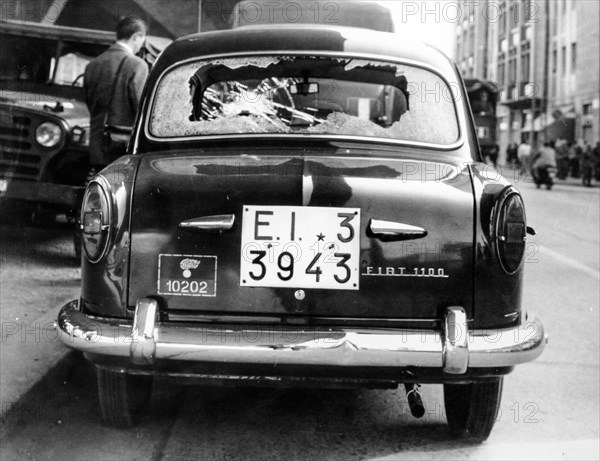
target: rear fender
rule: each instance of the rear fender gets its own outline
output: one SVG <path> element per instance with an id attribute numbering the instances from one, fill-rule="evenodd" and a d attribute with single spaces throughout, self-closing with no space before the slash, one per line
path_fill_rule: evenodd
<path id="1" fill-rule="evenodd" d="M 523 276 L 523 271 L 527 258 L 529 248 L 527 246 L 524 256 L 525 260 L 514 274 L 508 274 L 503 270 L 497 255 L 493 233 L 494 210 L 498 205 L 503 193 L 511 184 L 494 169 L 484 164 L 473 164 L 472 169 L 476 216 L 475 225 L 475 257 L 474 308 L 475 314 L 472 328 L 480 329 L 491 328 L 500 328 L 517 324 L 520 319 L 521 311 Z"/>
<path id="2" fill-rule="evenodd" d="M 91 263 L 82 251 L 82 309 L 86 313 L 111 317 L 127 317 L 129 261 L 130 249 L 130 235 L 128 231 L 131 201 L 131 192 L 139 163 L 139 156 L 124 156 L 106 167 L 100 174 L 109 186 L 110 190 L 106 191 L 112 203 L 113 210 L 110 219 L 110 238 L 106 255 L 95 263 Z"/>

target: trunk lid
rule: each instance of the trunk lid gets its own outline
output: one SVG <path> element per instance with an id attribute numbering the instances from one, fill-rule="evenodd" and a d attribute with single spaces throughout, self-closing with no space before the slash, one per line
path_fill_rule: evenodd
<path id="1" fill-rule="evenodd" d="M 450 164 L 399 159 L 340 156 L 340 150 L 333 149 L 310 156 L 300 150 L 271 152 L 261 149 L 261 155 L 232 153 L 224 149 L 221 155 L 205 156 L 173 153 L 145 155 L 141 161 L 134 190 L 131 225 L 132 240 L 129 306 L 134 306 L 137 299 L 150 296 L 158 297 L 168 312 L 210 315 L 234 315 L 344 319 L 384 319 L 429 320 L 439 319 L 447 305 L 461 305 L 471 316 L 473 305 L 473 194 L 469 173 Z M 425 237 L 412 240 L 396 240 L 374 235 L 369 226 L 371 218 L 416 226 L 428 231 Z M 295 267 L 292 284 L 286 285 L 285 278 L 290 276 L 288 255 L 279 260 L 275 234 L 282 239 L 277 243 L 305 238 L 299 249 L 314 252 Z M 180 223 L 197 217 L 234 215 L 235 221 L 231 230 L 181 230 Z M 274 251 L 255 261 L 259 247 L 248 245 L 248 235 L 266 239 L 256 245 L 276 244 Z M 346 284 L 330 283 L 331 288 L 321 288 L 326 274 L 317 274 L 321 267 L 337 277 Z M 327 248 L 307 249 L 308 244 L 326 244 L 333 238 L 337 246 L 327 253 Z M 276 224 L 284 218 L 295 212 L 295 236 L 289 224 Z M 259 279 L 264 269 L 270 274 L 258 281 L 249 279 L 249 273 Z M 323 253 L 320 259 L 307 268 L 317 252 Z M 244 284 L 271 284 L 274 280 L 279 286 L 249 286 Z M 351 255 L 347 263 L 341 253 Z M 352 232 L 352 242 L 344 244 Z M 324 265 L 329 254 L 329 269 Z"/>

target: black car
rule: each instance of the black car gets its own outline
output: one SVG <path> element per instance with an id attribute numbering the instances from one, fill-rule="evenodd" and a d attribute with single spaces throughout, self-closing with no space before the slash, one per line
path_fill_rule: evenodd
<path id="1" fill-rule="evenodd" d="M 64 344 L 82 351 L 96 365 L 100 405 L 105 421 L 116 426 L 130 426 L 146 403 L 154 376 L 214 382 L 338 385 L 390 388 L 405 384 L 414 414 L 422 413 L 417 383 L 443 383 L 449 428 L 459 436 L 481 441 L 490 434 L 500 404 L 503 376 L 542 353 L 546 340 L 542 322 L 522 308 L 523 262 L 528 226 L 520 192 L 501 177 L 489 175 L 482 161 L 463 82 L 455 65 L 436 49 L 391 34 L 350 28 L 288 25 L 244 28 L 195 35 L 177 40 L 165 50 L 153 66 L 127 155 L 106 168 L 88 186 L 82 207 L 83 247 L 81 297 L 63 306 L 56 323 Z"/>

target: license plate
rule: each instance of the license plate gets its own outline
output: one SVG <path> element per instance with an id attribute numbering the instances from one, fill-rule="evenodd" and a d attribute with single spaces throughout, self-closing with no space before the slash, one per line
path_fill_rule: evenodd
<path id="1" fill-rule="evenodd" d="M 0 194 L 2 194 L 6 193 L 8 185 L 8 184 L 6 179 L 0 179 Z"/>
<path id="2" fill-rule="evenodd" d="M 159 254 L 158 269 L 158 294 L 165 295 L 178 296 L 215 297 L 217 288 L 217 257 L 204 255 L 163 254 Z"/>
<path id="3" fill-rule="evenodd" d="M 243 206 L 240 275 L 240 286 L 253 287 L 276 287 L 359 290 L 360 212 L 358 208 L 271 206 Z"/>

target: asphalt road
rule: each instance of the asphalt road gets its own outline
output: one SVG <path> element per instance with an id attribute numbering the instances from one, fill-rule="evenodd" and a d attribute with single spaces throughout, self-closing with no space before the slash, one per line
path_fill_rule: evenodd
<path id="1" fill-rule="evenodd" d="M 537 190 L 530 183 L 519 183 L 528 211 L 528 222 L 539 234 L 529 239 L 525 283 L 525 306 L 543 319 L 551 340 L 540 359 L 519 367 L 505 379 L 501 413 L 488 442 L 474 446 L 452 440 L 446 431 L 441 386 L 423 386 L 426 415 L 418 421 L 410 417 L 403 390 L 323 390 L 179 387 L 158 383 L 154 389 L 151 409 L 137 428 L 117 430 L 103 426 L 98 415 L 94 380 L 90 366 L 76 353 L 69 353 L 41 379 L 29 378 L 20 383 L 30 391 L 5 407 L 8 386 L 3 379 L 3 420 L 0 459 L 149 459 L 153 460 L 216 459 L 348 460 L 355 459 L 599 459 L 599 449 L 599 351 L 600 259 L 599 232 L 600 189 L 558 185 L 551 191 Z M 27 351 L 25 363 L 46 370 L 40 363 L 65 352 L 44 329 L 43 321 L 61 301 L 76 294 L 79 273 L 69 254 L 69 229 L 64 225 L 45 232 L 27 227 L 14 231 L 2 224 L 2 265 L 0 275 L 0 304 L 3 325 L 28 316 L 27 329 L 37 322 L 43 325 L 37 342 L 32 332 L 19 342 L 3 328 L 1 365 L 12 374 L 6 379 L 14 388 L 16 379 L 12 370 L 30 376 L 14 358 Z"/>

